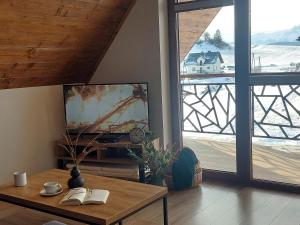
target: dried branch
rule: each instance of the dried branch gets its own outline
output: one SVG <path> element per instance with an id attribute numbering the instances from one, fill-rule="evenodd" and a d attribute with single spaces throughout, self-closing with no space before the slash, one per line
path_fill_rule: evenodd
<path id="1" fill-rule="evenodd" d="M 97 148 L 95 147 L 90 148 L 88 151 L 82 151 L 79 155 L 76 160 L 76 165 L 79 165 L 81 162 L 82 161 L 86 158 L 86 156 L 93 152 L 97 150 Z"/>
<path id="2" fill-rule="evenodd" d="M 66 142 L 66 144 L 59 144 L 70 156 L 75 166 L 78 166 L 81 161 L 89 154 L 94 151 L 98 149 L 96 148 L 90 148 L 92 144 L 96 143 L 96 139 L 103 135 L 102 133 L 99 134 L 92 138 L 87 144 L 78 156 L 77 155 L 77 149 L 80 137 L 84 132 L 86 130 L 82 130 L 77 134 L 75 142 L 74 141 L 73 142 L 68 130 L 67 128 L 66 130 L 66 134 L 62 135 Z"/>
<path id="3" fill-rule="evenodd" d="M 76 161 L 73 154 L 72 153 L 65 145 L 61 144 L 58 145 L 60 146 L 66 150 L 69 154 L 71 157 L 74 164 L 76 163 Z"/>

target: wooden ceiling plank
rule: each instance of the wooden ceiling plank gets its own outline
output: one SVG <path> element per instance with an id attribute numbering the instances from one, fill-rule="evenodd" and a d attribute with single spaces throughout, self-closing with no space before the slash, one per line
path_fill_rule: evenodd
<path id="1" fill-rule="evenodd" d="M 51 62 L 55 63 L 58 61 L 60 62 L 65 59 L 69 57 L 73 58 L 76 61 L 80 61 L 82 62 L 95 60 L 94 57 L 97 52 L 95 48 L 87 49 L 65 48 L 67 49 L 61 48 L 38 48 L 22 47 L 18 48 L 6 47 L 0 47 L 0 63 L 4 64 L 25 63 L 42 63 Z"/>
<path id="2" fill-rule="evenodd" d="M 88 82 L 94 71 L 96 66 L 109 47 L 120 28 L 121 25 L 135 2 L 135 0 L 55 0 L 48 1 L 39 0 L 9 0 L 5 1 L 0 1 L 0 26 L 2 30 L 0 33 L 0 89 L 35 86 L 50 85 L 68 83 Z"/>
<path id="3" fill-rule="evenodd" d="M 34 84 L 38 83 L 40 84 L 39 86 L 57 85 L 62 84 L 74 83 L 74 81 L 72 77 L 38 77 L 34 78 L 17 78 L 1 79 L 0 77 L 0 89 L 6 89 L 17 88 L 21 88 L 31 86 L 29 87 L 37 86 Z M 79 81 L 78 81 L 77 83 L 83 83 Z"/>
<path id="4" fill-rule="evenodd" d="M 136 2 L 136 0 L 132 0 L 130 5 L 127 10 L 124 14 L 121 21 L 120 22 L 118 26 L 115 30 L 114 34 L 112 36 L 109 41 L 109 44 L 107 45 L 106 46 L 102 52 L 99 52 L 99 56 L 98 60 L 93 69 L 91 74 L 89 75 L 88 82 L 92 77 L 92 76 L 96 70 L 106 53 L 112 43 L 117 35 L 122 26 L 129 14 L 129 13 L 135 4 Z"/>
<path id="5" fill-rule="evenodd" d="M 101 49 L 102 42 L 108 42 L 108 39 L 112 36 L 110 31 L 110 35 L 103 33 L 103 36 L 100 31 L 99 35 L 85 35 L 83 34 L 79 36 L 75 34 L 70 36 L 69 34 L 57 36 L 57 34 L 49 34 L 45 36 L 45 34 L 23 34 L 21 35 L 17 33 L 13 34 L 1 33 L 0 31 L 0 47 L 7 46 L 17 46 L 30 47 L 65 48 L 79 47 L 86 48 L 91 47 L 98 48 L 98 42 Z"/>
<path id="6" fill-rule="evenodd" d="M 11 13 L 14 15 L 19 15 L 23 17 L 28 18 L 43 17 L 47 19 L 52 17 L 75 18 L 77 20 L 81 20 L 98 21 L 100 15 L 102 18 L 109 17 L 113 20 L 112 14 L 117 15 L 122 14 L 126 8 L 113 6 L 109 7 L 99 3 L 95 3 L 78 1 L 73 0 L 69 1 L 57 1 L 53 0 L 49 1 L 33 0 L 7 0 L 6 4 L 2 4 L 1 7 L 3 12 Z"/>
<path id="7" fill-rule="evenodd" d="M 18 63 L 12 64 L 0 64 L 0 78 L 11 78 L 26 77 L 49 76 L 53 77 L 66 76 L 71 76 L 69 75 L 80 71 L 84 72 L 84 71 L 88 72 L 93 65 L 95 64 L 95 60 L 88 62 L 85 61 L 84 66 L 82 66 L 82 62 L 74 60 L 70 62 L 66 61 L 58 63 L 59 62 L 53 63 L 36 63 L 16 64 Z M 85 74 L 80 74 L 83 75 Z"/>

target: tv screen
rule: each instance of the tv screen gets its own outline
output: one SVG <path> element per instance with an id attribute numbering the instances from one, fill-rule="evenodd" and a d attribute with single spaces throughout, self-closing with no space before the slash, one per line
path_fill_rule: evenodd
<path id="1" fill-rule="evenodd" d="M 142 83 L 140 84 L 122 84 L 88 85 L 68 85 L 64 86 L 65 109 L 66 117 L 66 124 L 67 128 L 70 133 L 76 133 L 80 132 L 87 133 L 128 133 L 132 129 L 137 127 L 149 131 L 148 112 L 148 101 L 147 84 Z"/>

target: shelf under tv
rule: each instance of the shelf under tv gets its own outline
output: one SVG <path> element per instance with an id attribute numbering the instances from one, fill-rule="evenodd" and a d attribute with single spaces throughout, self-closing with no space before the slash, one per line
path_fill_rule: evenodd
<path id="1" fill-rule="evenodd" d="M 142 144 L 134 144 L 127 140 L 121 140 L 117 142 L 104 142 L 106 143 L 98 142 L 97 141 L 91 146 L 96 146 L 99 148 L 129 148 L 140 149 L 142 148 Z M 85 138 L 80 138 L 77 143 L 78 146 L 85 146 L 89 144 L 91 139 Z M 60 139 L 62 140 L 57 141 L 57 144 L 64 144 L 64 145 L 68 144 L 65 139 Z M 74 140 L 75 142 L 75 139 Z"/>
<path id="2" fill-rule="evenodd" d="M 95 163 L 101 165 L 101 164 L 137 165 L 137 162 L 134 160 L 129 158 L 127 153 L 128 149 L 130 149 L 138 154 L 141 154 L 143 150 L 143 144 L 134 144 L 129 141 L 125 140 L 121 140 L 118 142 L 106 143 L 102 143 L 96 142 L 90 145 L 90 139 L 84 138 L 80 138 L 77 143 L 79 153 L 81 148 L 88 146 L 92 148 L 97 148 L 94 152 L 87 156 L 83 163 Z M 56 141 L 56 157 L 58 161 L 58 167 L 61 169 L 66 169 L 66 165 L 72 162 L 71 158 L 64 149 L 64 148 L 59 145 L 68 145 L 68 143 L 63 139 Z M 138 165 L 139 175 L 139 182 L 145 182 L 145 172 L 143 166 Z M 157 144 L 159 144 L 158 139 L 157 140 Z"/>
<path id="3" fill-rule="evenodd" d="M 129 159 L 116 158 L 100 159 L 87 158 L 83 161 L 86 162 L 91 162 L 96 163 L 94 162 L 104 163 L 119 164 L 136 165 L 137 165 L 137 162 L 133 160 Z M 58 160 L 66 160 L 70 161 L 72 160 L 71 157 L 65 157 L 61 156 L 63 157 L 57 157 Z"/>

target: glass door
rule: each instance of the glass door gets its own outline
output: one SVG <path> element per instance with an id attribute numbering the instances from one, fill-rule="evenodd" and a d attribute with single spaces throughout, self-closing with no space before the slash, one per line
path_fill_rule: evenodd
<path id="1" fill-rule="evenodd" d="M 179 67 L 180 74 L 179 78 L 181 90 L 180 96 L 181 100 L 181 121 L 183 145 L 192 148 L 200 160 L 203 168 L 211 170 L 231 172 L 236 172 L 236 132 L 235 109 L 236 105 L 235 100 L 235 86 L 234 21 L 234 6 L 214 7 L 212 4 L 211 8 L 181 12 L 177 13 L 178 23 Z M 196 6 L 201 8 L 201 5 Z"/>
<path id="2" fill-rule="evenodd" d="M 279 182 L 293 184 L 300 184 L 300 16 L 299 12 L 300 4 L 299 0 L 272 1 L 270 0 L 251 0 L 251 78 L 253 82 L 252 91 L 252 116 L 253 120 L 252 145 L 252 157 L 253 179 Z"/>
<path id="3" fill-rule="evenodd" d="M 173 105 L 174 109 L 173 122 L 178 124 L 178 129 L 174 129 L 174 138 L 182 137 L 183 145 L 190 147 L 195 151 L 201 162 L 203 168 L 217 172 L 228 172 L 244 184 L 277 186 L 287 190 L 295 188 L 299 191 L 300 183 L 300 17 L 299 11 L 300 0 L 275 1 L 271 0 L 249 0 L 237 1 L 229 0 L 198 0 L 190 1 L 180 0 L 174 1 L 170 0 L 170 28 L 171 86 L 173 90 Z"/>

